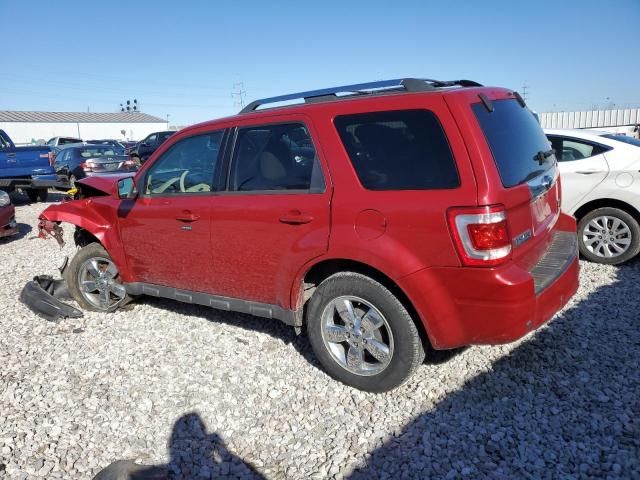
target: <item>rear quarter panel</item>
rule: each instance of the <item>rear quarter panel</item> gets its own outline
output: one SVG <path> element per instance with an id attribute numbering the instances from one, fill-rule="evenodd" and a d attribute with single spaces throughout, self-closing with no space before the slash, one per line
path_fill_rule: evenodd
<path id="1" fill-rule="evenodd" d="M 459 266 L 460 262 L 453 244 L 447 223 L 446 210 L 454 205 L 476 205 L 476 186 L 467 151 L 457 126 L 441 95 L 420 93 L 389 97 L 378 97 L 372 100 L 361 100 L 319 106 L 314 118 L 320 137 L 334 185 L 334 195 L 332 201 L 332 225 L 328 257 L 356 260 L 367 264 L 396 279 L 428 266 Z M 366 189 L 362 186 L 334 125 L 334 118 L 339 115 L 406 109 L 427 109 L 436 114 L 448 139 L 457 167 L 461 185 L 456 189 L 375 191 Z"/>

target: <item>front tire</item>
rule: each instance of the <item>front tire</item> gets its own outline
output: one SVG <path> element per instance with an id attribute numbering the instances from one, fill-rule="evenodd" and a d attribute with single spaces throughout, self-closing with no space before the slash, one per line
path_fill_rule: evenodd
<path id="1" fill-rule="evenodd" d="M 122 283 L 117 268 L 106 250 L 99 243 L 90 243 L 79 250 L 73 258 L 63 273 L 70 292 L 73 297 L 81 307 L 87 310 L 107 312 L 112 311 L 125 304 L 130 300 Z"/>
<path id="2" fill-rule="evenodd" d="M 640 251 L 640 226 L 635 218 L 623 210 L 611 207 L 597 208 L 585 215 L 578 223 L 578 241 L 580 253 L 588 260 L 596 263 L 616 265 L 626 262 L 637 255 Z"/>
<path id="3" fill-rule="evenodd" d="M 420 336 L 414 321 L 401 302 L 385 287 L 367 276 L 352 272 L 342 272 L 329 277 L 318 286 L 309 302 L 307 310 L 307 329 L 311 345 L 320 362 L 330 376 L 348 385 L 368 392 L 382 392 L 390 390 L 404 383 L 423 361 L 425 354 Z"/>

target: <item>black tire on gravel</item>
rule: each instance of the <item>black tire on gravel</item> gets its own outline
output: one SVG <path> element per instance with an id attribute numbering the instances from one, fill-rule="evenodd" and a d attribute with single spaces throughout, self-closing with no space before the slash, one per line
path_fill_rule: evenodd
<path id="1" fill-rule="evenodd" d="M 34 203 L 39 201 L 42 202 L 46 202 L 48 195 L 48 189 L 44 188 L 38 189 L 26 189 L 25 191 L 30 201 L 30 202 Z"/>
<path id="2" fill-rule="evenodd" d="M 578 244 L 581 255 L 588 260 L 597 263 L 613 265 L 617 265 L 625 262 L 635 257 L 640 251 L 640 226 L 635 218 L 628 213 L 620 209 L 612 207 L 605 207 L 593 210 L 580 219 L 578 223 Z M 608 217 L 608 228 L 612 228 L 616 220 L 625 224 L 628 228 L 628 233 L 623 234 L 621 238 L 626 241 L 628 239 L 629 243 L 628 247 L 624 253 L 612 257 L 602 256 L 603 249 L 599 255 L 590 250 L 585 242 L 585 232 L 589 225 L 594 219 Z M 613 233 L 614 242 L 620 241 L 613 230 L 609 230 Z M 586 235 L 587 239 L 593 236 L 593 233 Z M 610 233 L 607 231 L 605 237 Z"/>
<path id="3" fill-rule="evenodd" d="M 306 322 L 309 339 L 316 356 L 329 375 L 346 384 L 361 390 L 372 392 L 382 392 L 390 390 L 404 383 L 423 361 L 425 354 L 421 338 L 413 319 L 398 298 L 384 286 L 371 278 L 355 272 L 341 272 L 326 279 L 317 288 L 307 306 Z M 366 375 L 352 372 L 337 359 L 323 337 L 323 313 L 331 312 L 333 301 L 341 297 L 345 297 L 364 300 L 361 304 L 373 306 L 383 317 L 389 330 L 393 339 L 393 349 L 390 360 L 384 369 L 374 374 Z M 344 349 L 345 356 L 351 345 L 352 337 L 343 344 L 333 345 L 337 350 Z M 367 307 L 363 306 L 363 310 L 356 311 L 356 316 L 363 318 L 367 315 L 363 313 Z M 336 312 L 331 318 L 336 318 L 340 321 L 341 316 Z M 376 359 L 371 356 L 370 360 L 375 364 Z M 357 299 L 353 305 L 359 305 Z"/>

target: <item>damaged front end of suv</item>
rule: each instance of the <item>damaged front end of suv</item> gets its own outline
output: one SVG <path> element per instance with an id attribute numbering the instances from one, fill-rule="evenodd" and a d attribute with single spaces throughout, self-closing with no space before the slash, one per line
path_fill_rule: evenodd
<path id="1" fill-rule="evenodd" d="M 65 246 L 65 237 L 62 222 L 75 226 L 73 241 L 79 249 L 70 260 L 66 257 L 60 270 L 62 279 L 56 279 L 43 275 L 37 276 L 24 287 L 19 298 L 28 308 L 49 321 L 57 321 L 62 318 L 76 318 L 82 316 L 82 312 L 61 301 L 66 298 L 75 300 L 84 310 L 112 311 L 128 303 L 129 299 L 120 276 L 120 266 L 124 264 L 124 252 L 115 232 L 117 209 L 114 209 L 112 192 L 121 176 L 109 176 L 87 178 L 77 183 L 78 189 L 64 202 L 50 206 L 41 213 L 38 224 L 38 236 L 42 239 L 54 238 L 61 248 Z"/>

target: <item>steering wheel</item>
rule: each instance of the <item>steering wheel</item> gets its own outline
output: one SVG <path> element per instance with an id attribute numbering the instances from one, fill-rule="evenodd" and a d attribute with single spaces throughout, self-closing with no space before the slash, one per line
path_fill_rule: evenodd
<path id="1" fill-rule="evenodd" d="M 167 180 L 157 187 L 152 190 L 152 193 L 162 193 L 166 191 L 169 187 L 174 186 L 177 182 L 179 187 L 179 192 L 185 192 L 185 186 L 184 181 L 189 171 L 185 170 L 180 176 L 173 177 Z"/>
<path id="2" fill-rule="evenodd" d="M 180 192 L 184 192 L 188 191 L 185 189 L 185 179 L 187 175 L 189 172 L 189 170 L 185 170 L 181 175 L 179 179 Z"/>

